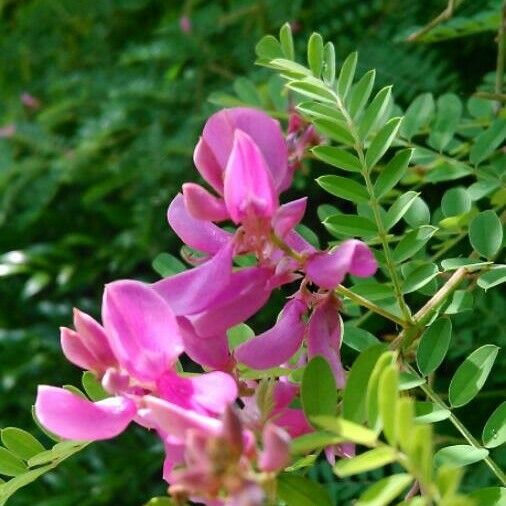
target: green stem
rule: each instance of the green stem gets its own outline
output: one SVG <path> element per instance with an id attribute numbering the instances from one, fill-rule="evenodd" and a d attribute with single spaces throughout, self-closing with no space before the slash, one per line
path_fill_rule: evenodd
<path id="1" fill-rule="evenodd" d="M 410 35 L 407 39 L 410 42 L 412 42 L 429 32 L 434 28 L 443 22 L 451 18 L 456 7 L 465 0 L 448 0 L 448 4 L 444 11 L 443 11 L 418 31 Z"/>
<path id="2" fill-rule="evenodd" d="M 501 10 L 501 16 L 498 34 L 498 42 L 497 64 L 496 69 L 495 90 L 495 95 L 500 97 L 502 95 L 503 87 L 505 66 L 506 54 L 506 1 L 504 1 Z M 498 99 L 496 108 L 498 113 L 501 106 L 501 101 Z"/>
<path id="3" fill-rule="evenodd" d="M 470 445 L 477 449 L 484 449 L 475 438 L 453 413 L 450 408 L 429 385 L 423 383 L 420 387 L 430 400 L 442 408 L 448 410 L 451 414 L 449 418 L 450 421 L 454 426 L 462 435 Z M 506 484 L 506 477 L 504 473 L 489 455 L 484 460 L 487 465 L 498 479 L 504 487 Z M 412 373 L 418 375 L 414 369 L 410 365 L 406 365 L 407 369 Z"/>

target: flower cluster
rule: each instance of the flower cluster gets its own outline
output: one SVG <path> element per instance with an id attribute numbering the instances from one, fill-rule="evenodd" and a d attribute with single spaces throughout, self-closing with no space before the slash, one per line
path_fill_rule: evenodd
<path id="1" fill-rule="evenodd" d="M 301 409 L 292 406 L 300 388 L 285 375 L 267 383 L 241 378 L 245 366 L 259 371 L 280 366 L 288 370 L 301 366 L 317 354 L 328 360 L 340 388 L 347 378 L 340 360 L 342 324 L 339 314 L 340 303 L 334 291 L 348 273 L 364 277 L 373 275 L 378 265 L 365 243 L 350 239 L 331 251 L 317 250 L 295 231 L 305 212 L 306 197 L 281 204 L 280 195 L 290 187 L 305 146 L 320 140 L 310 131 L 300 135 L 302 123 L 293 116 L 287 141 L 278 122 L 257 109 L 235 108 L 220 111 L 208 119 L 194 153 L 194 162 L 207 187 L 187 182 L 168 208 L 168 222 L 191 252 L 186 259 L 195 266 L 190 269 L 152 284 L 126 280 L 108 284 L 103 295 L 102 324 L 77 309 L 74 314 L 74 330 L 62 328 L 61 343 L 64 354 L 74 364 L 95 374 L 110 397 L 95 403 L 65 389 L 40 385 L 36 402 L 36 415 L 44 426 L 64 439 L 97 440 L 115 437 L 132 422 L 157 432 L 165 447 L 164 475 L 172 496 L 182 503 L 189 499 L 211 505 L 261 505 L 276 474 L 289 463 L 290 438 L 312 431 Z M 287 301 L 274 327 L 230 350 L 226 331 L 250 318 L 267 303 L 273 290 L 297 282 L 299 286 Z M 178 361 L 183 352 L 206 371 L 192 376 L 181 372 Z M 351 451 L 346 445 L 326 450 L 330 460 Z M 246 255 L 252 259 L 247 267 L 238 267 L 238 259 Z"/>

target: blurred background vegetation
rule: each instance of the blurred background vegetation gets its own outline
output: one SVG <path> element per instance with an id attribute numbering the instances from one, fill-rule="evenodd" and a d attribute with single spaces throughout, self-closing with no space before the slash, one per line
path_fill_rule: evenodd
<path id="1" fill-rule="evenodd" d="M 38 383 L 61 384 L 78 382 L 78 371 L 66 364 L 59 349 L 59 325 L 69 325 L 73 305 L 98 315 L 103 283 L 123 277 L 151 280 L 158 278 L 150 263 L 161 252 L 177 253 L 181 244 L 165 223 L 165 209 L 183 181 L 197 176 L 192 164 L 192 151 L 205 118 L 221 104 L 234 103 L 234 95 L 248 102 L 271 100 L 279 111 L 284 99 L 278 96 L 279 85 L 267 71 L 254 66 L 254 46 L 264 33 L 275 33 L 285 21 L 290 21 L 301 47 L 312 30 L 333 41 L 341 58 L 357 48 L 360 53 L 360 72 L 376 67 L 378 87 L 392 82 L 397 103 L 404 107 L 421 92 L 443 93 L 451 91 L 465 98 L 489 81 L 496 65 L 496 37 L 501 0 L 464 1 L 453 18 L 413 44 L 406 42 L 407 36 L 445 9 L 445 0 L 322 0 L 318 1 L 240 0 L 187 1 L 163 0 L 1 0 L 0 7 L 0 418 L 1 426 L 15 425 L 33 430 L 29 410 Z M 96 444 L 11 500 L 13 505 L 137 505 L 165 490 L 160 478 L 161 450 L 153 438 L 132 429 L 118 441 Z M 470 313 L 458 316 L 460 345 L 454 348 L 450 369 L 481 342 L 497 342 L 504 302 L 496 293 Z M 299 173 L 296 187 L 310 194 L 312 202 L 307 223 L 323 235 L 314 211 L 324 196 L 308 176 Z M 493 408 L 500 379 L 491 378 L 480 405 L 462 417 L 479 422 Z M 333 485 L 337 504 L 346 504 L 364 485 L 350 480 L 342 485 Z M 488 477 L 478 465 L 468 479 L 485 486 Z M 329 480 L 326 468 L 315 471 L 321 481 Z"/>

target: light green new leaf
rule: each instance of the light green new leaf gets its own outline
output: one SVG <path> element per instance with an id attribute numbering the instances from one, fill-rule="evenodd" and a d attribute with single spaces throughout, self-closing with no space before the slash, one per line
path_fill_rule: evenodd
<path id="1" fill-rule="evenodd" d="M 478 285 L 485 290 L 487 290 L 502 283 L 506 282 L 506 266 L 502 265 L 494 268 L 482 274 L 478 279 Z"/>
<path id="2" fill-rule="evenodd" d="M 255 49 L 257 56 L 261 59 L 270 60 L 283 57 L 283 51 L 281 46 L 278 41 L 274 36 L 270 35 L 266 35 L 256 45 Z"/>
<path id="3" fill-rule="evenodd" d="M 383 447 L 373 449 L 352 458 L 340 460 L 334 467 L 334 471 L 338 476 L 342 478 L 353 475 L 373 470 L 396 461 L 398 456 L 396 449 L 385 446 Z"/>
<path id="4" fill-rule="evenodd" d="M 434 322 L 425 330 L 420 339 L 417 350 L 416 358 L 418 367 L 421 373 L 427 376 L 436 370 L 442 362 L 448 350 L 452 333 L 452 326 L 450 318 L 439 318 Z"/>
<path id="5" fill-rule="evenodd" d="M 83 388 L 90 399 L 95 402 L 102 400 L 108 397 L 111 397 L 109 393 L 105 391 L 100 382 L 92 372 L 88 371 L 84 371 L 81 380 Z"/>
<path id="6" fill-rule="evenodd" d="M 497 346 L 488 344 L 481 347 L 476 350 L 467 357 L 457 369 L 450 383 L 449 390 L 449 401 L 453 407 L 459 407 L 464 405 L 471 401 L 482 388 L 493 366 L 499 350 Z"/>
<path id="7" fill-rule="evenodd" d="M 414 479 L 408 474 L 396 474 L 382 479 L 371 486 L 363 493 L 355 504 L 357 506 L 387 506 L 407 488 Z"/>
<path id="8" fill-rule="evenodd" d="M 368 219 L 360 216 L 341 214 L 343 215 L 335 215 L 328 218 L 323 222 L 324 226 L 332 233 L 343 234 L 348 236 L 365 237 L 377 234 L 377 229 L 375 223 Z"/>
<path id="9" fill-rule="evenodd" d="M 463 106 L 459 98 L 456 95 L 448 93 L 439 97 L 437 101 L 437 110 L 435 122 L 432 126 L 428 141 L 430 146 L 439 151 L 444 150 L 451 140 L 458 126 L 462 113 Z"/>
<path id="10" fill-rule="evenodd" d="M 435 227 L 428 225 L 424 225 L 417 229 L 409 232 L 399 241 L 392 254 L 395 262 L 400 263 L 410 258 L 422 248 L 425 246 L 425 245 L 435 233 L 438 229 Z"/>
<path id="11" fill-rule="evenodd" d="M 501 248 L 503 237 L 503 229 L 500 219 L 494 211 L 489 209 L 478 214 L 471 222 L 469 230 L 469 237 L 472 247 L 481 255 L 487 258 L 493 257 Z"/>
<path id="12" fill-rule="evenodd" d="M 286 504 L 296 506 L 314 506 L 316 503 L 319 506 L 332 506 L 332 502 L 325 488 L 321 485 L 301 475 L 293 473 L 282 473 L 277 480 L 277 491 L 279 496 Z"/>
<path id="13" fill-rule="evenodd" d="M 307 50 L 307 58 L 309 66 L 312 72 L 315 77 L 319 78 L 323 67 L 323 60 L 324 46 L 322 36 L 318 33 L 312 33 L 308 43 Z"/>
<path id="14" fill-rule="evenodd" d="M 239 345 L 255 336 L 254 332 L 246 323 L 242 323 L 230 328 L 227 332 L 228 342 L 231 349 L 236 349 Z"/>
<path id="15" fill-rule="evenodd" d="M 333 175 L 325 175 L 316 179 L 317 183 L 325 190 L 331 194 L 337 197 L 357 203 L 367 203 L 369 200 L 369 196 L 366 188 L 352 179 Z"/>
<path id="16" fill-rule="evenodd" d="M 336 74 L 336 61 L 335 50 L 334 46 L 331 42 L 327 42 L 324 47 L 324 52 L 323 56 L 324 64 L 322 72 L 322 76 L 325 83 L 331 86 L 334 82 Z"/>
<path id="17" fill-rule="evenodd" d="M 375 446 L 378 437 L 376 432 L 363 426 L 347 420 L 346 419 L 326 416 L 317 416 L 311 420 L 319 427 L 331 432 L 347 441 L 366 446 Z"/>
<path id="18" fill-rule="evenodd" d="M 379 131 L 372 141 L 366 153 L 365 160 L 367 168 L 371 170 L 386 152 L 392 143 L 399 129 L 402 119 L 400 116 L 389 120 Z"/>
<path id="19" fill-rule="evenodd" d="M 434 459 L 438 465 L 447 465 L 453 467 L 461 467 L 469 465 L 482 460 L 488 456 L 489 452 L 485 449 L 476 448 L 470 445 L 455 445 L 442 448 L 435 454 Z"/>
<path id="20" fill-rule="evenodd" d="M 370 97 L 375 81 L 375 70 L 371 70 L 362 76 L 362 78 L 352 87 L 349 99 L 349 104 L 348 109 L 351 116 L 353 118 L 360 114 L 367 103 Z"/>
<path id="21" fill-rule="evenodd" d="M 321 145 L 313 148 L 312 151 L 317 158 L 322 161 L 338 168 L 351 172 L 361 172 L 362 167 L 358 158 L 350 152 L 337 147 Z"/>
<path id="22" fill-rule="evenodd" d="M 371 374 L 367 385 L 366 398 L 367 419 L 370 427 L 379 430 L 381 425 L 379 397 L 380 379 L 383 373 L 388 367 L 393 365 L 395 361 L 395 354 L 392 352 L 385 352 L 378 359 Z"/>
<path id="23" fill-rule="evenodd" d="M 292 440 L 290 449 L 293 455 L 304 454 L 316 450 L 320 450 L 326 446 L 338 444 L 344 441 L 343 437 L 338 436 L 334 433 L 329 432 L 315 431 L 316 432 L 307 433 Z"/>
<path id="24" fill-rule="evenodd" d="M 301 397 L 303 409 L 306 416 L 309 420 L 313 417 L 321 415 L 335 415 L 338 397 L 336 384 L 333 373 L 327 361 L 322 356 L 316 356 L 310 360 L 304 371 L 301 386 Z"/>
<path id="25" fill-rule="evenodd" d="M 462 187 L 457 187 L 449 189 L 445 192 L 442 198 L 441 207 L 444 216 L 448 217 L 455 216 L 469 212 L 471 209 L 472 201 L 466 189 Z"/>
<path id="26" fill-rule="evenodd" d="M 26 471 L 27 467 L 23 460 L 10 451 L 5 448 L 0 447 L 0 475 L 9 476 L 16 476 Z"/>
<path id="27" fill-rule="evenodd" d="M 408 191 L 397 198 L 387 212 L 384 221 L 384 225 L 387 231 L 395 225 L 404 215 L 408 210 L 418 196 L 417 192 L 412 191 Z"/>
<path id="28" fill-rule="evenodd" d="M 381 171 L 379 176 L 374 185 L 374 193 L 377 198 L 381 198 L 396 185 L 405 174 L 414 149 L 409 148 L 398 151 Z"/>
<path id="29" fill-rule="evenodd" d="M 506 440 L 506 401 L 503 401 L 490 416 L 483 429 L 482 438 L 483 443 L 486 448 L 494 448 L 503 444 Z"/>
<path id="30" fill-rule="evenodd" d="M 155 497 L 148 501 L 144 506 L 174 506 L 174 502 L 168 497 Z"/>
<path id="31" fill-rule="evenodd" d="M 358 56 L 358 52 L 353 52 L 346 58 L 341 68 L 338 79 L 337 86 L 337 91 L 341 99 L 345 99 L 353 81 L 355 73 Z"/>
<path id="32" fill-rule="evenodd" d="M 289 23 L 287 21 L 281 28 L 279 33 L 279 37 L 282 50 L 285 57 L 290 60 L 294 60 L 294 46 L 292 33 L 291 28 Z"/>
<path id="33" fill-rule="evenodd" d="M 363 141 L 371 131 L 375 128 L 385 113 L 391 98 L 391 86 L 388 86 L 381 89 L 376 95 L 368 107 L 359 123 L 359 136 Z"/>
<path id="34" fill-rule="evenodd" d="M 383 423 L 383 430 L 387 440 L 391 446 L 395 446 L 397 439 L 396 410 L 396 405 L 398 400 L 399 380 L 399 375 L 396 366 L 391 365 L 386 367 L 379 378 L 378 399 L 379 412 Z"/>
<path id="35" fill-rule="evenodd" d="M 491 156 L 494 151 L 503 143 L 506 137 L 506 119 L 502 118 L 498 118 L 493 122 L 491 126 L 477 137 L 470 151 L 469 159 L 473 164 L 477 165 Z"/>
<path id="36" fill-rule="evenodd" d="M 428 93 L 424 93 L 424 94 L 417 96 L 409 106 L 405 114 L 403 123 L 400 132 L 401 136 L 409 140 L 421 130 L 429 124 L 433 117 L 435 108 L 434 100 L 432 94 Z"/>
<path id="37" fill-rule="evenodd" d="M 44 446 L 31 434 L 21 429 L 14 427 L 8 427 L 1 430 L 1 439 L 4 446 L 16 456 L 24 460 L 28 460 L 35 455 L 45 450 Z"/>

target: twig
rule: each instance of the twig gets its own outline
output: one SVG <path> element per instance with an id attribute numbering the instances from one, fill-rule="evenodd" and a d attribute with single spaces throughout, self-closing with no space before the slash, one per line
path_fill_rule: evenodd
<path id="1" fill-rule="evenodd" d="M 438 25 L 447 20 L 451 18 L 455 9 L 465 0 L 448 0 L 448 4 L 444 11 L 437 16 L 423 27 L 414 33 L 407 37 L 407 41 L 412 42 L 418 39 L 424 35 L 429 32 Z"/>

